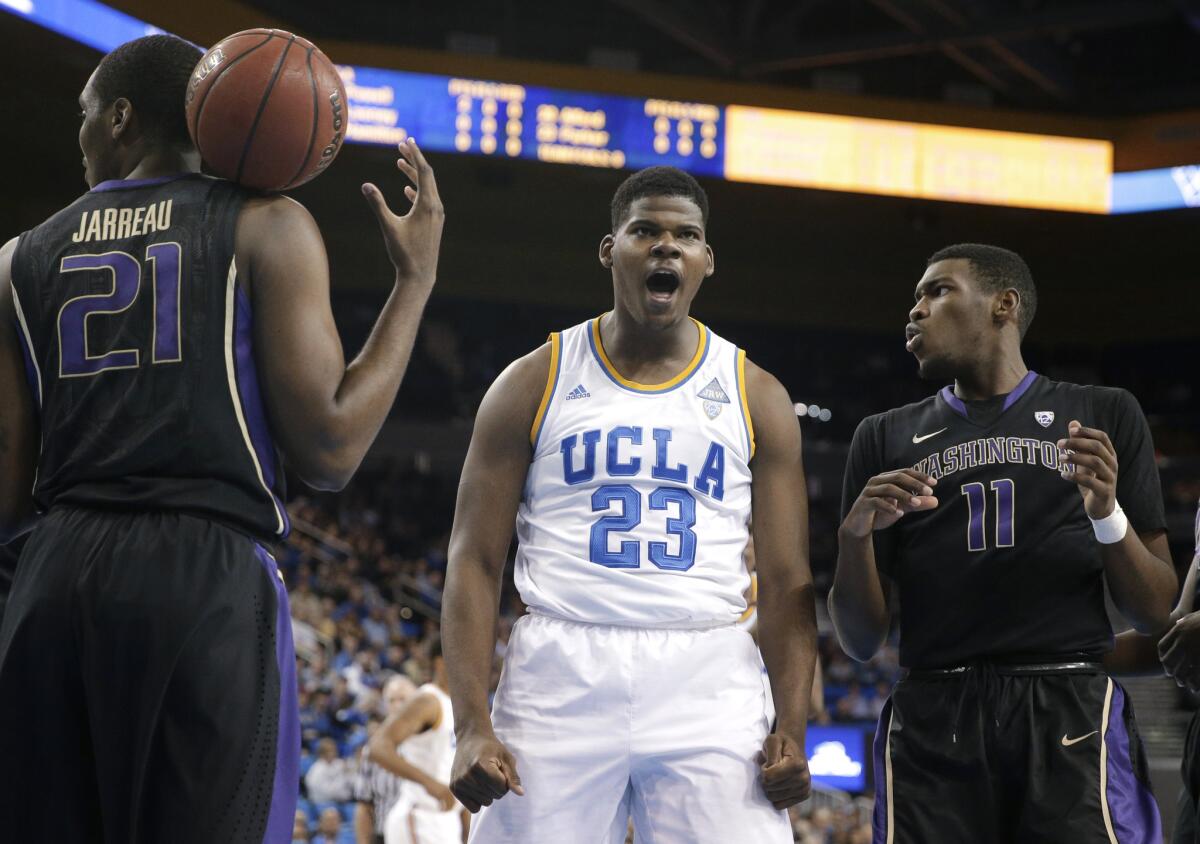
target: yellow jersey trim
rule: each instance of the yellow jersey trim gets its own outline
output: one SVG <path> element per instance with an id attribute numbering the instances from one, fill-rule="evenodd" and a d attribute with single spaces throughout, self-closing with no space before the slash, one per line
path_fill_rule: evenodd
<path id="1" fill-rule="evenodd" d="M 737 356 L 737 373 L 740 398 L 749 440 L 750 458 L 754 456 L 756 445 L 753 424 L 748 401 L 745 370 L 746 352 L 739 348 Z"/>
<path id="2" fill-rule="evenodd" d="M 548 339 L 551 345 L 551 356 L 546 385 L 530 431 L 530 438 L 531 446 L 536 447 L 544 419 L 557 384 L 560 366 L 561 348 L 561 333 L 555 332 L 549 335 Z"/>
<path id="3" fill-rule="evenodd" d="M 592 321 L 591 329 L 592 345 L 598 360 L 609 377 L 621 386 L 631 390 L 640 392 L 661 393 L 675 388 L 690 378 L 699 367 L 706 355 L 709 343 L 708 329 L 693 317 L 688 317 L 696 326 L 699 332 L 699 340 L 695 354 L 682 371 L 669 380 L 658 384 L 644 384 L 624 378 L 617 370 L 607 355 L 602 343 L 600 328 L 600 322 L 605 314 Z"/>

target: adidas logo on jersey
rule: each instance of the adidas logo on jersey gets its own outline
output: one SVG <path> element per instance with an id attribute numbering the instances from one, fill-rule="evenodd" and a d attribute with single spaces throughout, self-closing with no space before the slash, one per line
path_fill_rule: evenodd
<path id="1" fill-rule="evenodd" d="M 718 379 L 714 378 L 696 395 L 703 400 L 703 407 L 709 419 L 714 419 L 723 411 L 723 405 L 730 404 L 730 399 L 719 383 Z"/>
<path id="2" fill-rule="evenodd" d="M 579 384 L 567 394 L 566 399 L 567 401 L 577 399 L 590 398 L 590 393 L 586 390 L 582 384 Z"/>

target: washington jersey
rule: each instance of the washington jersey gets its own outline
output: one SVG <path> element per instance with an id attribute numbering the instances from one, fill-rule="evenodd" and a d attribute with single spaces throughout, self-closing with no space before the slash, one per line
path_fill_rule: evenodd
<path id="1" fill-rule="evenodd" d="M 441 708 L 441 716 L 435 725 L 406 739 L 402 746 L 405 760 L 441 784 L 449 784 L 455 748 L 454 721 L 450 697 L 435 684 L 429 683 L 418 688 L 418 694 L 430 694 L 438 700 Z M 414 781 L 404 780 L 402 801 L 411 808 L 417 808 L 442 812 L 440 803 L 420 785 Z"/>
<path id="2" fill-rule="evenodd" d="M 667 382 L 650 386 L 627 380 L 616 371 L 603 348 L 599 317 L 552 336 L 549 378 L 531 433 L 533 454 L 517 516 L 516 584 L 523 600 L 534 611 L 572 621 L 644 627 L 703 627 L 735 623 L 746 609 L 747 570 L 743 561 L 751 504 L 752 428 L 746 402 L 743 352 L 696 321 L 699 340 L 694 356 L 682 372 Z"/>
<path id="3" fill-rule="evenodd" d="M 901 664 L 911 668 L 949 667 L 987 656 L 1098 653 L 1112 649 L 1112 630 L 1105 608 L 1102 558 L 1077 485 L 1059 475 L 1070 456 L 1059 452 L 1056 441 L 1067 438 L 1070 420 L 1108 433 L 1119 463 L 1117 497 L 1136 533 L 1165 529 L 1162 496 L 1149 429 L 1136 400 L 1124 390 L 1056 382 L 1030 372 L 1010 394 L 978 402 L 962 402 L 949 387 L 929 399 L 865 419 L 855 433 L 846 472 L 841 513 L 845 516 L 871 476 L 909 466 L 935 477 L 936 509 L 906 514 L 894 525 L 872 535 L 878 569 L 893 580 L 899 594 Z"/>
<path id="4" fill-rule="evenodd" d="M 191 173 L 166 178 L 104 182 L 19 239 L 12 265 L 12 288 L 26 370 L 40 421 L 41 445 L 33 497 L 41 510 L 64 504 L 103 509 L 182 511 L 217 520 L 266 540 L 285 535 L 289 526 L 283 504 L 283 475 L 268 427 L 254 362 L 251 303 L 238 281 L 234 255 L 235 227 L 245 193 L 234 184 Z"/>

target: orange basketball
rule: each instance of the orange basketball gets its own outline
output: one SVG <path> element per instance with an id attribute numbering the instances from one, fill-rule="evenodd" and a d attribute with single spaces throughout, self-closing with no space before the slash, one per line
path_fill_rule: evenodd
<path id="1" fill-rule="evenodd" d="M 186 97 L 187 122 L 190 135 L 212 173 L 253 188 L 276 192 L 302 185 L 327 168 L 342 147 L 347 121 L 346 91 L 336 68 L 315 45 L 303 38 L 279 29 L 253 29 L 229 35 L 203 55 L 192 75 Z"/>

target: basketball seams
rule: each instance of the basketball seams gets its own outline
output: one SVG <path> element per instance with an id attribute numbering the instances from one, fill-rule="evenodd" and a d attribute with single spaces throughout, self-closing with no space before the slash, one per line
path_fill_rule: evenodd
<path id="1" fill-rule="evenodd" d="M 256 114 L 249 128 L 246 139 L 238 165 L 234 181 L 241 181 L 243 169 L 255 136 L 256 130 L 264 112 L 271 93 L 285 64 L 286 58 L 291 46 L 295 43 L 296 36 L 292 35 L 282 51 L 274 69 L 270 80 L 265 89 Z"/>
<path id="2" fill-rule="evenodd" d="M 216 71 L 212 80 L 205 89 L 195 110 L 194 124 L 191 128 L 192 137 L 203 159 L 204 151 L 200 147 L 199 140 L 200 136 L 199 131 L 201 116 L 204 106 L 213 89 L 221 82 L 228 70 L 240 62 L 247 56 L 267 44 L 277 36 L 275 30 L 268 30 L 264 39 L 235 57 L 227 64 Z"/>
<path id="3" fill-rule="evenodd" d="M 306 62 L 313 95 L 312 126 L 309 143 L 297 170 L 289 180 L 283 189 L 291 188 L 302 175 L 306 172 L 316 139 L 320 120 L 319 94 L 316 76 L 312 65 L 313 55 L 316 48 L 313 46 L 308 48 Z"/>

